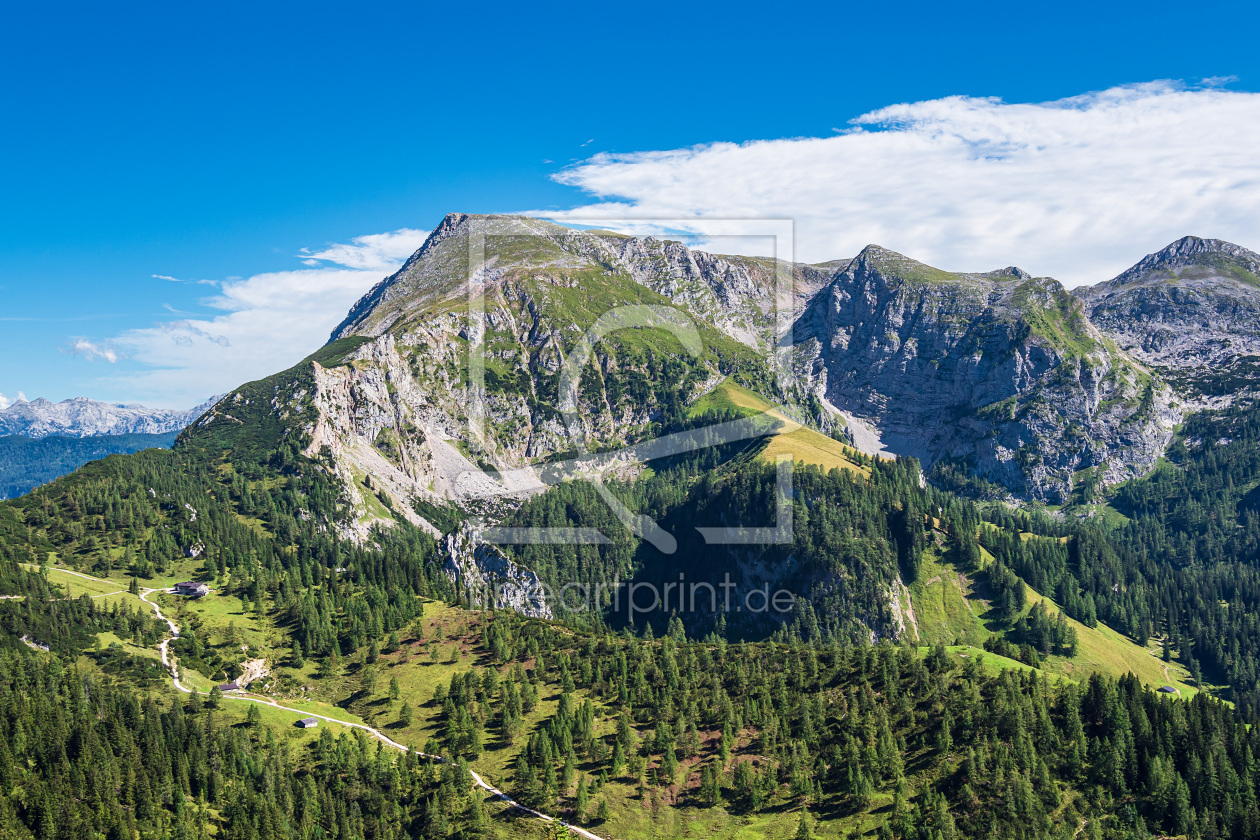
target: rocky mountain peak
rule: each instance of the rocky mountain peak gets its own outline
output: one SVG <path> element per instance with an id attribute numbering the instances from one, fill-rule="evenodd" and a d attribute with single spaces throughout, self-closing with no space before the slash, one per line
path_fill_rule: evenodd
<path id="1" fill-rule="evenodd" d="M 1161 413 L 1167 395 L 1157 389 L 1144 401 L 1144 376 L 1127 358 L 1112 352 L 1088 320 L 1081 304 L 1051 277 L 1034 277 L 1016 266 L 982 273 L 944 271 L 872 244 L 815 296 L 794 328 L 794 365 L 807 383 L 803 389 L 824 398 L 835 409 L 879 431 L 883 445 L 890 451 L 918 456 L 927 468 L 942 460 L 960 463 L 1023 496 L 1062 501 L 1072 493 L 1074 474 L 1100 468 L 1109 483 L 1139 475 L 1158 457 L 1172 424 Z M 1132 446 L 1130 440 L 1150 441 L 1150 445 Z"/>
<path id="2" fill-rule="evenodd" d="M 1139 265 L 1149 262 L 1156 264 L 1172 264 L 1179 261 L 1191 260 L 1196 257 L 1206 254 L 1225 254 L 1230 256 L 1256 258 L 1257 255 L 1243 247 L 1223 240 L 1202 238 L 1194 236 L 1185 236 L 1144 259 Z"/>
<path id="3" fill-rule="evenodd" d="M 1034 276 L 1023 269 L 1013 266 L 986 272 L 953 272 L 937 268 L 881 246 L 870 244 L 863 249 L 857 257 L 847 263 L 838 273 L 853 277 L 879 277 L 913 283 L 966 283 L 978 281 L 1002 282 L 1035 280 Z M 1058 286 L 1058 282 L 1048 278 L 1038 278 L 1047 283 Z"/>
<path id="4" fill-rule="evenodd" d="M 1223 240 L 1186 236 L 1147 256 L 1111 281 L 1080 290 L 1082 297 L 1090 297 L 1110 293 L 1133 283 L 1206 280 L 1232 280 L 1260 287 L 1260 255 L 1243 247 Z"/>
<path id="5" fill-rule="evenodd" d="M 1228 401 L 1250 389 L 1250 374 L 1260 367 L 1260 254 L 1226 241 L 1187 236 L 1146 257 L 1111 281 L 1073 291 L 1085 302 L 1090 320 L 1123 350 L 1152 367 L 1175 386 L 1182 397 L 1194 405 L 1212 405 Z"/>
<path id="6" fill-rule="evenodd" d="M 475 461 L 503 471 L 547 459 L 570 444 L 547 405 L 555 399 L 553 380 L 577 337 L 614 306 L 669 303 L 686 311 L 704 326 L 709 356 L 698 364 L 694 388 L 708 387 L 735 368 L 760 372 L 765 352 L 780 337 L 777 312 L 784 304 L 772 261 L 709 254 L 668 239 L 569 229 L 537 218 L 449 214 L 405 265 L 358 302 L 332 338 L 357 338 L 352 364 L 317 372 L 315 388 L 321 418 L 345 476 L 367 473 L 398 489 L 397 499 L 466 502 L 473 493 L 446 480 L 451 471 L 471 473 Z M 944 458 L 959 463 L 1022 496 L 1063 501 L 1081 470 L 1096 470 L 1106 483 L 1141 475 L 1157 458 L 1175 420 L 1168 389 L 1130 357 L 1136 342 L 1108 342 L 1121 332 L 1099 321 L 1088 298 L 1071 295 L 1058 281 L 1011 266 L 983 273 L 942 270 L 873 243 L 850 261 L 794 266 L 792 364 L 799 377 L 780 399 L 805 405 L 820 397 L 831 410 L 879 429 L 886 450 L 918 455 L 927 467 Z M 598 351 L 590 369 L 600 371 L 582 422 L 591 440 L 626 440 L 655 416 L 652 400 L 627 401 L 625 383 L 658 375 L 660 363 L 646 366 L 646 348 Z M 1145 277 L 1159 271 L 1179 279 L 1221 273 L 1245 279 L 1251 252 L 1221 241 L 1187 238 L 1146 259 Z M 473 402 L 463 354 L 476 345 L 485 359 L 484 436 L 470 437 L 468 408 Z M 485 233 L 484 264 L 470 274 L 469 235 Z M 821 427 L 842 422 L 829 416 L 816 418 Z"/>
<path id="7" fill-rule="evenodd" d="M 347 316 L 330 334 L 330 342 L 353 335 L 377 336 L 388 330 L 411 312 L 437 301 L 466 293 L 468 279 L 469 235 L 474 232 L 485 236 L 484 245 L 488 268 L 492 266 L 496 254 L 506 243 L 531 238 L 563 249 L 565 240 L 574 237 L 578 232 L 545 220 L 522 216 L 449 213 L 421 246 L 398 271 L 379 282 L 352 307 Z M 518 248 L 512 255 L 512 262 L 528 262 L 528 255 Z M 553 256 L 557 248 L 543 247 L 547 257 Z"/>
<path id="8" fill-rule="evenodd" d="M 958 282 L 962 276 L 939 269 L 878 245 L 869 244 L 836 276 L 861 282 L 878 281 L 885 285 L 900 283 L 924 284 Z"/>
<path id="9" fill-rule="evenodd" d="M 1037 279 L 1033 277 L 1030 273 L 1016 266 L 1009 266 L 1004 268 L 984 273 L 980 276 L 986 279 L 999 280 L 1018 280 L 1025 281 Z M 1057 285 L 1057 281 L 1054 281 L 1049 278 L 1039 278 L 1044 281 L 1048 281 Z"/>

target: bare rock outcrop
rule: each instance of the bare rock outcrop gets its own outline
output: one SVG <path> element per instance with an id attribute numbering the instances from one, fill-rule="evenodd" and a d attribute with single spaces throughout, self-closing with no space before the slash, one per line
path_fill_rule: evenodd
<path id="1" fill-rule="evenodd" d="M 1144 259 L 1111 281 L 1074 291 L 1084 302 L 1092 322 L 1125 352 L 1160 372 L 1193 407 L 1227 405 L 1239 394 L 1253 392 L 1260 377 L 1260 254 L 1221 240 L 1185 237 Z"/>

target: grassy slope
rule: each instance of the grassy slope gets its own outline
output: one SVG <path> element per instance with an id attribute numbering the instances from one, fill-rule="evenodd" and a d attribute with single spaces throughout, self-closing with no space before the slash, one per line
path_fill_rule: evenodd
<path id="1" fill-rule="evenodd" d="M 784 454 L 796 461 L 817 465 L 825 469 L 835 468 L 848 469 L 867 474 L 869 470 L 852 460 L 853 450 L 841 443 L 812 429 L 799 425 L 758 394 L 727 379 L 696 401 L 691 410 L 693 416 L 709 411 L 734 410 L 746 416 L 766 412 L 787 425 L 787 430 L 772 437 L 760 453 L 762 459 L 773 462 Z"/>
<path id="2" fill-rule="evenodd" d="M 950 645 L 958 643 L 980 646 L 992 634 L 980 617 L 987 608 L 972 592 L 974 584 L 970 578 L 942 556 L 941 549 L 931 545 L 925 553 L 917 581 L 909 585 L 915 612 L 920 643 L 934 644 L 940 642 Z"/>
<path id="3" fill-rule="evenodd" d="M 1003 632 L 1004 626 L 990 612 L 990 605 L 974 575 L 967 575 L 946 557 L 939 548 L 932 546 L 926 552 L 918 580 L 909 586 L 922 643 L 944 642 L 948 645 L 959 642 L 979 647 L 988 636 Z M 1068 616 L 1067 621 L 1078 633 L 1077 655 L 1070 658 L 1054 655 L 1042 657 L 1042 671 L 1079 681 L 1095 671 L 1115 676 L 1131 672 L 1152 689 L 1171 684 L 1187 699 L 1198 690 L 1188 683 L 1185 669 L 1175 662 L 1169 664 L 1167 675 L 1157 647 L 1143 648 L 1127 637 L 1102 623 L 1091 629 Z M 1026 612 L 1039 602 L 1044 602 L 1051 616 L 1062 611 L 1055 602 L 1026 586 Z M 986 562 L 991 559 L 982 549 Z"/>
<path id="4" fill-rule="evenodd" d="M 1042 668 L 1052 673 L 1058 673 L 1080 680 L 1095 671 L 1115 675 L 1132 672 L 1145 684 L 1153 688 L 1171 684 L 1187 699 L 1197 693 L 1197 689 L 1177 678 L 1186 676 L 1185 670 L 1176 664 L 1170 664 L 1167 676 L 1163 663 L 1152 650 L 1138 646 L 1134 641 L 1100 622 L 1093 628 L 1089 628 L 1068 616 L 1068 624 L 1077 630 L 1078 648 L 1076 656 L 1070 659 L 1057 656 L 1045 657 Z M 1050 615 L 1057 615 L 1061 610 L 1053 601 L 1026 587 L 1028 605 L 1045 602 Z"/>

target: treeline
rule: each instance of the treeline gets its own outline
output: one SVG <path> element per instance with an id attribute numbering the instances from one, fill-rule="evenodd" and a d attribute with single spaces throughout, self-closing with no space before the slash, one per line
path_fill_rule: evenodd
<path id="1" fill-rule="evenodd" d="M 1000 612 L 1009 613 L 1020 597 L 1020 586 L 1009 572 L 1056 601 L 1068 615 L 1091 627 L 1100 620 L 1144 645 L 1158 637 L 1167 657 L 1180 659 L 1197 683 L 1226 683 L 1223 693 L 1253 715 L 1260 709 L 1260 489 L 1260 415 L 1253 399 L 1241 399 L 1231 408 L 1189 416 L 1170 447 L 1167 461 L 1148 477 L 1126 483 L 1116 490 L 1111 505 L 1127 519 L 1117 525 L 1114 517 L 1083 521 L 1053 519 L 1041 513 L 989 506 L 982 513 L 993 527 L 980 530 L 979 541 L 1002 565 L 990 570 Z"/>
<path id="2" fill-rule="evenodd" d="M 1253 715 L 1260 707 L 1260 501 L 1260 413 L 1253 401 L 1243 400 L 1230 409 L 1197 414 L 1188 418 L 1169 450 L 1169 460 L 1148 477 L 1121 485 L 1112 503 L 1129 521 L 1119 525 L 1090 522 L 1059 522 L 1023 512 L 990 511 L 985 514 L 1004 529 L 982 534 L 985 545 L 1043 593 L 1052 594 L 1069 614 L 1087 624 L 1099 619 L 1143 644 L 1158 636 L 1168 658 L 1173 654 L 1189 668 L 1195 682 L 1228 683 L 1227 696 Z M 1010 531 L 1029 531 L 1051 538 L 1014 543 Z"/>
<path id="3" fill-rule="evenodd" d="M 419 611 L 416 595 L 451 598 L 454 586 L 441 571 L 432 537 L 402 522 L 364 548 L 336 539 L 331 525 L 344 513 L 345 503 L 334 483 L 317 464 L 301 455 L 296 441 L 281 442 L 263 461 L 227 459 L 223 452 L 183 444 L 170 451 L 148 451 L 92 463 L 77 472 L 0 508 L 0 552 L 15 562 L 36 562 L 54 550 L 64 564 L 98 575 L 121 569 L 142 579 L 164 572 L 193 555 L 203 564 L 202 578 L 218 578 L 258 612 L 279 612 L 291 625 L 303 656 L 338 656 L 363 647 L 368 640 L 405 626 Z M 5 592 L 18 592 L 21 576 L 8 583 L 0 577 Z"/>
<path id="4" fill-rule="evenodd" d="M 1055 538 L 1025 539 L 1020 529 L 1020 523 L 1012 519 L 1001 523 L 1002 527 L 986 527 L 979 531 L 980 544 L 994 556 L 1004 569 L 1012 572 L 1039 592 L 1054 598 L 1067 614 L 1089 627 L 1095 627 L 1099 621 L 1092 594 L 1083 592 L 1072 570 L 1080 566 L 1079 559 L 1074 562 L 1072 548 L 1067 541 Z M 1011 588 L 1007 586 L 999 586 L 1000 590 Z"/>
<path id="5" fill-rule="evenodd" d="M 1121 487 L 1114 505 L 1133 521 L 1109 535 L 1118 545 L 1118 563 L 1129 573 L 1120 590 L 1100 599 L 1106 609 L 1099 615 L 1142 638 L 1160 632 L 1195 671 L 1205 671 L 1232 685 L 1234 699 L 1255 708 L 1260 701 L 1260 515 L 1260 413 L 1254 400 L 1241 400 L 1228 410 L 1199 413 L 1186 421 L 1169 451 L 1169 464 L 1142 480 Z M 1096 560 L 1110 560 L 1102 550 Z"/>

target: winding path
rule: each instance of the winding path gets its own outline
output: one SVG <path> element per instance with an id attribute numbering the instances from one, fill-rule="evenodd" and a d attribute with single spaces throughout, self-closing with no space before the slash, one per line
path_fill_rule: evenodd
<path id="1" fill-rule="evenodd" d="M 257 703 L 306 717 L 312 717 L 351 728 L 362 730 L 390 747 L 405 752 L 414 751 L 408 747 L 391 739 L 379 730 L 364 724 L 341 720 L 331 717 L 281 705 L 273 699 L 224 694 L 225 699 Z M 204 694 L 209 692 L 196 692 L 180 682 L 173 655 L 169 651 L 169 643 L 179 636 L 179 628 L 172 620 L 161 612 L 159 605 L 146 597 L 156 592 L 170 592 L 168 589 L 145 588 L 141 590 L 140 599 L 152 607 L 156 616 L 168 625 L 171 634 L 161 641 L 158 647 L 162 664 L 170 670 L 172 682 L 175 688 L 182 692 Z M 602 836 L 521 804 L 483 779 L 479 774 L 470 769 L 471 778 L 476 786 L 486 791 L 499 800 L 545 822 L 555 822 L 569 831 L 588 840 L 606 840 Z M 415 751 L 418 755 L 441 762 L 447 760 L 442 757 Z M 62 569 L 62 571 L 96 581 L 105 582 L 87 575 Z"/>

